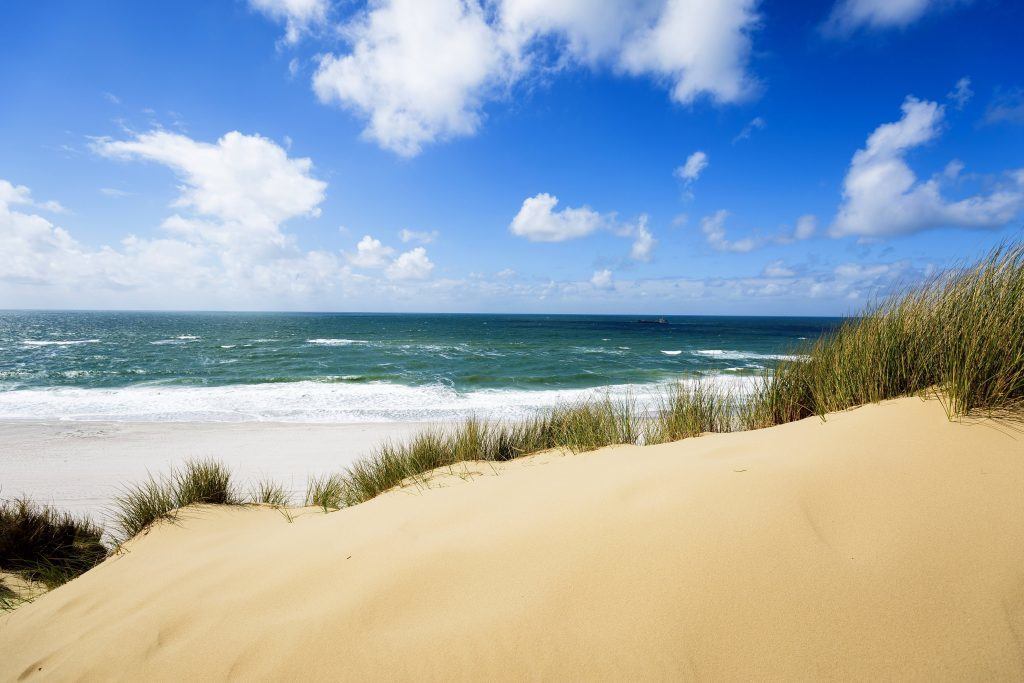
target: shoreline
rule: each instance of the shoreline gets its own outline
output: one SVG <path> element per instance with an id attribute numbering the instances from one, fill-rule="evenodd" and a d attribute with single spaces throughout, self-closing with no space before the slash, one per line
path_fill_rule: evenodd
<path id="1" fill-rule="evenodd" d="M 70 421 L 90 423 L 148 423 L 231 424 L 254 423 L 319 424 L 354 424 L 455 422 L 472 415 L 487 419 L 519 419 L 544 409 L 606 396 L 619 400 L 632 400 L 653 408 L 669 388 L 679 384 L 710 383 L 738 395 L 747 394 L 762 375 L 719 372 L 703 375 L 680 374 L 649 381 L 581 387 L 526 387 L 519 385 L 458 390 L 443 382 L 415 385 L 386 381 L 348 383 L 305 380 L 214 385 L 177 385 L 140 383 L 117 387 L 47 386 L 0 390 L 0 422 L 41 421 Z"/>
<path id="2" fill-rule="evenodd" d="M 337 472 L 389 439 L 400 440 L 438 423 L 420 422 L 356 423 L 231 422 L 140 422 L 0 419 L 0 498 L 26 497 L 77 513 L 91 513 L 98 520 L 103 520 L 106 507 L 121 485 L 144 480 L 148 473 L 160 474 L 190 458 L 212 457 L 222 461 L 248 483 L 266 476 L 284 484 L 299 503 L 306 492 L 307 476 Z"/>

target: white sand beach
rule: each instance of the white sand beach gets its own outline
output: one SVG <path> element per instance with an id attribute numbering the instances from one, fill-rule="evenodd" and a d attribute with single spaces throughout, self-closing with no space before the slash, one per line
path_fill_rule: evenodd
<path id="1" fill-rule="evenodd" d="M 427 426 L 421 423 L 379 423 L 333 424 L 253 422 L 234 423 L 0 421 L 0 450 L 3 466 L 0 476 L 0 495 L 7 497 L 26 495 L 31 499 L 73 511 L 101 515 L 121 484 L 143 480 L 149 473 L 162 473 L 190 458 L 215 458 L 230 466 L 242 480 L 252 481 L 265 476 L 281 482 L 301 499 L 308 476 L 338 471 L 387 439 L 400 439 Z"/>

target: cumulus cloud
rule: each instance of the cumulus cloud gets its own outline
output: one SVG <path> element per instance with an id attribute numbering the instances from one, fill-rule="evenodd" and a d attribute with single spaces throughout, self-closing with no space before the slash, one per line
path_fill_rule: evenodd
<path id="1" fill-rule="evenodd" d="M 372 4 L 371 8 L 344 28 L 353 48 L 345 55 L 326 54 L 321 60 L 312 84 L 321 102 L 343 104 L 367 120 L 364 136 L 403 156 L 417 155 L 426 143 L 475 133 L 480 123 L 482 101 L 508 68 L 493 28 L 487 22 L 483 9 L 473 0 L 386 0 Z"/>
<path id="2" fill-rule="evenodd" d="M 594 272 L 590 281 L 593 286 L 598 289 L 610 289 L 614 288 L 613 275 L 612 271 L 608 269 L 603 269 Z"/>
<path id="3" fill-rule="evenodd" d="M 33 199 L 29 188 L 21 185 L 16 186 L 8 181 L 0 179 L 0 201 L 8 205 L 22 205 L 46 211 L 52 213 L 67 213 L 65 207 L 55 200 L 50 200 L 39 202 Z"/>
<path id="4" fill-rule="evenodd" d="M 704 151 L 694 151 L 686 160 L 684 164 L 676 168 L 674 172 L 675 177 L 682 181 L 687 186 L 692 185 L 700 176 L 709 164 L 709 157 Z"/>
<path id="5" fill-rule="evenodd" d="M 350 264 L 357 268 L 368 269 L 380 269 L 388 265 L 395 250 L 382 244 L 380 240 L 376 239 L 369 235 L 365 235 L 357 245 L 355 254 L 348 254 L 347 258 Z"/>
<path id="6" fill-rule="evenodd" d="M 704 95 L 720 104 L 740 101 L 752 91 L 752 79 L 747 73 L 752 33 L 758 25 L 757 0 L 609 0 L 600 3 L 576 0 L 378 0 L 349 18 L 339 31 L 348 40 L 348 51 L 323 55 L 312 83 L 320 101 L 342 105 L 365 119 L 364 137 L 402 156 L 416 156 L 426 144 L 474 134 L 480 126 L 486 102 L 505 96 L 513 85 L 541 71 L 575 65 L 593 69 L 608 67 L 619 73 L 649 78 L 669 86 L 672 99 L 685 105 Z"/>
<path id="7" fill-rule="evenodd" d="M 719 0 L 712 2 L 697 0 L 668 0 L 653 25 L 642 28 L 624 45 L 619 63 L 626 72 L 637 75 L 650 75 L 666 79 L 672 84 L 671 95 L 676 102 L 688 104 L 702 94 L 721 102 L 736 102 L 747 96 L 753 86 L 745 70 L 751 46 L 749 35 L 756 25 L 757 19 L 755 0 Z"/>
<path id="8" fill-rule="evenodd" d="M 340 289 L 350 278 L 348 267 L 336 253 L 298 250 L 293 238 L 283 231 L 283 223 L 296 217 L 318 215 L 326 184 L 312 176 L 312 163 L 307 159 L 291 159 L 278 145 L 260 136 L 229 133 L 215 143 L 206 143 L 160 130 L 123 140 L 95 140 L 94 150 L 101 155 L 123 159 L 155 161 L 173 170 L 180 180 L 180 193 L 174 204 L 176 211 L 160 224 L 163 235 L 150 238 L 129 234 L 114 245 L 86 246 L 64 229 L 24 207 L 35 207 L 27 188 L 0 180 L 0 246 L 6 257 L 0 265 L 0 282 L 18 289 L 18 300 L 76 302 L 105 306 L 119 301 L 151 306 L 242 305 L 249 300 L 265 306 L 270 295 L 276 299 Z"/>
<path id="9" fill-rule="evenodd" d="M 645 262 L 650 261 L 657 242 L 647 227 L 648 219 L 646 215 L 642 215 L 630 233 L 635 238 L 631 248 L 630 256 L 633 260 Z"/>
<path id="10" fill-rule="evenodd" d="M 424 247 L 418 247 L 395 256 L 396 250 L 370 235 L 364 235 L 357 245 L 354 253 L 346 253 L 345 257 L 349 265 L 360 270 L 383 270 L 388 279 L 397 281 L 412 280 L 422 280 L 428 278 L 434 269 L 434 265 L 430 260 Z"/>
<path id="11" fill-rule="evenodd" d="M 902 105 L 903 115 L 899 121 L 880 125 L 869 137 L 865 147 L 855 153 L 843 184 L 843 199 L 831 230 L 833 236 L 883 237 L 945 227 L 998 229 L 1010 222 L 1024 207 L 1024 171 L 1011 171 L 1003 185 L 990 193 L 971 196 L 957 201 L 946 200 L 942 192 L 942 175 L 921 182 L 904 159 L 908 152 L 937 138 L 941 131 L 944 112 L 940 104 L 908 97 Z"/>
<path id="12" fill-rule="evenodd" d="M 387 276 L 393 280 L 422 280 L 428 278 L 434 269 L 434 265 L 427 256 L 426 250 L 422 247 L 417 247 L 409 251 L 400 254 L 386 270 Z"/>
<path id="13" fill-rule="evenodd" d="M 400 239 L 403 243 L 416 242 L 422 244 L 429 244 L 435 241 L 439 235 L 439 231 L 415 231 L 404 229 L 399 232 Z"/>
<path id="14" fill-rule="evenodd" d="M 537 242 L 559 242 L 579 238 L 590 234 L 606 224 L 609 219 L 588 207 L 555 209 L 559 202 L 558 197 L 545 193 L 540 193 L 525 200 L 510 225 L 510 231 L 515 235 Z"/>
<path id="15" fill-rule="evenodd" d="M 648 215 L 641 215 L 632 223 L 619 221 L 614 213 L 601 214 L 587 206 L 558 209 L 559 198 L 546 193 L 540 193 L 525 200 L 509 227 L 511 233 L 534 242 L 562 242 L 587 236 L 599 230 L 606 230 L 620 237 L 633 239 L 630 254 L 631 259 L 645 262 L 650 260 L 657 242 L 648 227 Z"/>
<path id="16" fill-rule="evenodd" d="M 929 13 L 962 4 L 967 4 L 972 0 L 838 0 L 824 26 L 826 33 L 839 34 L 847 34 L 860 28 L 879 29 L 907 27 Z"/>
<path id="17" fill-rule="evenodd" d="M 165 228 L 184 237 L 212 242 L 239 250 L 285 247 L 288 241 L 280 229 L 281 222 L 300 216 L 317 216 L 327 184 L 311 176 L 312 162 L 309 158 L 289 158 L 285 150 L 269 139 L 256 135 L 245 135 L 237 131 L 227 133 L 215 143 L 196 141 L 184 135 L 159 130 L 138 135 L 128 140 L 99 139 L 93 143 L 94 150 L 101 155 L 114 158 L 153 161 L 171 168 L 182 180 L 181 194 L 173 206 L 193 212 L 195 216 L 172 215 L 165 223 Z"/>
<path id="18" fill-rule="evenodd" d="M 303 35 L 316 28 L 326 24 L 330 7 L 329 0 L 249 0 L 251 6 L 273 20 L 284 23 L 286 30 L 285 39 L 286 43 L 293 44 L 297 43 Z"/>

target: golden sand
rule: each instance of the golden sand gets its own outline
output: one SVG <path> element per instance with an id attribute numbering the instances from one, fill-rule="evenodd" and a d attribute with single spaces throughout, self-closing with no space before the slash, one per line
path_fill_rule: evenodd
<path id="1" fill-rule="evenodd" d="M 200 507 L 183 512 L 177 524 L 162 524 L 89 573 L 0 619 L 0 678 L 101 679 L 552 679 L 663 678 L 742 679 L 819 678 L 1018 679 L 1024 675 L 1024 435 L 993 421 L 949 422 L 939 402 L 909 398 L 755 432 L 710 436 L 651 447 L 613 447 L 582 455 L 543 455 L 500 466 L 471 465 L 481 476 L 439 476 L 429 488 L 409 487 L 341 512 L 297 511 L 291 521 L 279 510 Z"/>

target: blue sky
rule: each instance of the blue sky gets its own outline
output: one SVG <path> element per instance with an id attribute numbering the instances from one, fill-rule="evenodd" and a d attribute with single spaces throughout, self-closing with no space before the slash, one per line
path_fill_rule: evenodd
<path id="1" fill-rule="evenodd" d="M 978 255 L 1002 240 L 1019 238 L 1024 214 L 1024 5 L 990 0 L 842 0 L 810 4 L 747 0 L 379 0 L 367 3 L 321 0 L 227 0 L 205 3 L 8 3 L 0 12 L 0 250 L 0 307 L 798 314 L 848 313 L 892 288 Z"/>

